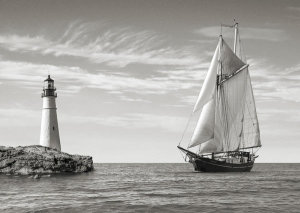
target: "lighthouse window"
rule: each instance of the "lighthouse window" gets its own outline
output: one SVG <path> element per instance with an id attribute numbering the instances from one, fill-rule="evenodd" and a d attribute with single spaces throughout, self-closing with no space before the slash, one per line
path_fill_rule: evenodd
<path id="1" fill-rule="evenodd" d="M 55 128 L 53 125 L 53 130 L 54 132 Z"/>

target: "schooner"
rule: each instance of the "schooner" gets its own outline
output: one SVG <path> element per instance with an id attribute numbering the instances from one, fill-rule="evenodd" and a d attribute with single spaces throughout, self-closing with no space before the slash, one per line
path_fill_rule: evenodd
<path id="1" fill-rule="evenodd" d="M 196 171 L 209 172 L 249 172 L 252 168 L 256 157 L 255 152 L 256 148 L 261 147 L 260 132 L 249 71 L 249 65 L 243 61 L 237 53 L 237 46 L 239 35 L 238 23 L 228 27 L 234 28 L 234 44 L 233 51 L 224 40 L 221 34 L 208 71 L 208 72 L 193 110 L 193 114 L 201 110 L 201 113 L 190 142 L 187 148 L 183 148 L 180 144 L 177 147 L 183 152 L 190 163 L 192 163 Z M 198 151 L 190 151 L 193 147 Z"/>

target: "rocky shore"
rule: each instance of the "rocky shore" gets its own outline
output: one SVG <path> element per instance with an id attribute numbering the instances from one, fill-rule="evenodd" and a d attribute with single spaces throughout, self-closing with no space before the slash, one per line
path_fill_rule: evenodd
<path id="1" fill-rule="evenodd" d="M 93 170 L 93 161 L 91 156 L 71 155 L 51 148 L 45 147 L 38 145 L 34 145 L 30 146 L 26 146 L 10 147 L 0 146 L 0 173 L 12 174 L 29 175 L 36 175 L 58 173 L 77 173 L 88 172 Z"/>

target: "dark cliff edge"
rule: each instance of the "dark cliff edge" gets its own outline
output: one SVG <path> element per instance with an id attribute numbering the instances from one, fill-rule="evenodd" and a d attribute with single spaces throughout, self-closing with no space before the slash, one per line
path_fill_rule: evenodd
<path id="1" fill-rule="evenodd" d="M 38 145 L 34 145 L 30 146 L 26 146 L 10 147 L 0 146 L 0 173 L 25 175 L 40 174 L 67 173 L 77 173 L 88 172 L 93 170 L 93 161 L 91 156 L 72 155 L 67 153 L 61 152 L 55 149 Z"/>

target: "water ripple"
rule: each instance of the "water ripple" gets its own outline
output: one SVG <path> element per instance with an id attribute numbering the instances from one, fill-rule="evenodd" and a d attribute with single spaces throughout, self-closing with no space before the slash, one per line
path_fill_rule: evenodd
<path id="1" fill-rule="evenodd" d="M 52 175 L 36 180 L 29 177 L 0 175 L 0 212 L 130 212 L 249 212 L 298 212 L 300 196 L 300 164 L 256 164 L 252 172 L 248 173 L 201 173 L 193 172 L 191 165 L 187 164 L 96 164 L 94 172 L 77 175 Z"/>

